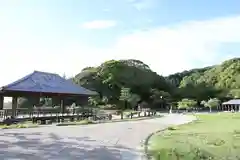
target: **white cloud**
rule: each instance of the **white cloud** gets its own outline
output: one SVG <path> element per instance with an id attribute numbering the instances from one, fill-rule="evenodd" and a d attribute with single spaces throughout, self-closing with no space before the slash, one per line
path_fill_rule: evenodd
<path id="1" fill-rule="evenodd" d="M 114 46 L 113 53 L 116 53 L 116 57 L 134 58 L 139 59 L 145 62 L 151 66 L 154 70 L 161 74 L 165 75 L 186 69 L 189 69 L 193 67 L 201 67 L 197 64 L 207 65 L 211 65 L 220 62 L 226 58 L 232 57 L 232 55 L 225 54 L 219 53 L 219 48 L 222 44 L 227 43 L 240 43 L 240 34 L 239 30 L 240 26 L 240 15 L 235 17 L 231 17 L 221 18 L 211 20 L 203 21 L 196 21 L 186 22 L 172 26 L 161 27 L 148 30 L 149 31 L 140 31 L 130 35 L 125 36 L 119 39 L 118 43 Z"/>
<path id="2" fill-rule="evenodd" d="M 37 44 L 26 38 L 27 36 L 18 30 L 10 29 L 8 33 L 6 30 L 0 33 L 0 51 L 1 55 L 0 70 L 1 75 L 0 82 L 0 86 L 5 85 L 35 70 L 51 72 L 62 74 L 64 73 L 68 76 L 72 76 L 78 73 L 83 68 L 87 66 L 95 66 L 109 59 L 121 59 L 134 58 L 142 61 L 149 65 L 152 69 L 160 74 L 165 75 L 194 67 L 200 67 L 204 65 L 211 65 L 219 62 L 226 58 L 230 58 L 233 56 L 231 55 L 219 53 L 219 47 L 224 43 L 240 43 L 240 34 L 239 30 L 240 26 L 240 16 L 236 16 L 203 21 L 184 22 L 176 25 L 156 28 L 145 31 L 137 31 L 132 34 L 120 37 L 114 45 L 108 48 L 98 48 L 83 46 L 76 44 L 61 46 L 57 48 L 50 48 L 41 44 Z"/>
<path id="3" fill-rule="evenodd" d="M 86 22 L 83 24 L 82 25 L 83 28 L 90 29 L 103 29 L 113 27 L 117 25 L 117 22 L 112 20 L 93 20 L 95 21 Z"/>

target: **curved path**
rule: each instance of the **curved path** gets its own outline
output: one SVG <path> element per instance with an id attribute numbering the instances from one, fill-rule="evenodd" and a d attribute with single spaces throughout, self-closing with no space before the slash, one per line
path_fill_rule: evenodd
<path id="1" fill-rule="evenodd" d="M 101 160 L 136 160 L 143 159 L 140 150 L 141 141 L 145 139 L 149 134 L 158 130 L 168 127 L 169 125 L 186 123 L 192 121 L 194 117 L 173 114 L 171 115 L 167 115 L 162 118 L 146 120 L 127 122 L 110 123 L 82 126 L 77 126 L 55 127 L 57 126 L 22 129 L 0 130 L 0 159 L 13 160 L 13 159 L 24 160 Z"/>

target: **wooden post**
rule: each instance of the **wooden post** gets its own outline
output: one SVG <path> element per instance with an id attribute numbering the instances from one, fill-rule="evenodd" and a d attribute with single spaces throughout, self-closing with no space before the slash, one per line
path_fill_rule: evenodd
<path id="1" fill-rule="evenodd" d="M 51 99 L 52 103 L 52 108 L 54 108 L 54 104 L 53 100 L 54 102 L 54 97 L 52 95 Z"/>
<path id="2" fill-rule="evenodd" d="M 0 110 L 3 110 L 4 104 L 4 96 L 0 96 Z"/>
<path id="3" fill-rule="evenodd" d="M 62 97 L 61 100 L 60 105 L 62 114 L 66 113 L 65 112 L 64 99 Z"/>
<path id="4" fill-rule="evenodd" d="M 17 101 L 17 97 L 12 97 L 12 117 L 15 117 L 16 116 L 16 112 L 18 104 Z"/>

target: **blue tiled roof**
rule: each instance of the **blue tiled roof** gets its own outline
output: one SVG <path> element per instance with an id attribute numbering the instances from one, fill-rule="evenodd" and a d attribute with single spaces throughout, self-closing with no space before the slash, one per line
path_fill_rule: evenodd
<path id="1" fill-rule="evenodd" d="M 67 80 L 63 78 L 57 74 L 42 72 L 38 71 L 34 71 L 34 72 L 10 84 L 5 86 L 0 89 L 4 92 L 5 91 L 16 91 L 31 92 L 50 93 L 68 94 L 85 95 L 96 95 L 97 93 L 84 88 L 76 84 L 69 80 Z"/>
<path id="2" fill-rule="evenodd" d="M 223 103 L 223 105 L 227 105 L 230 104 L 228 105 L 235 104 L 240 105 L 240 99 L 232 99 L 234 100 L 230 100 L 228 101 Z"/>

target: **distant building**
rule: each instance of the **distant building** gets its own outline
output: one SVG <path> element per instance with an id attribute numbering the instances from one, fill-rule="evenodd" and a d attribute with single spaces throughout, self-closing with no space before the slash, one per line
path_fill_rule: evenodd
<path id="1" fill-rule="evenodd" d="M 240 111 L 240 99 L 232 99 L 234 100 L 229 100 L 229 101 L 222 103 L 222 107 L 221 105 L 219 109 L 221 110 L 228 111 L 232 111 L 232 110 L 236 111 Z"/>

